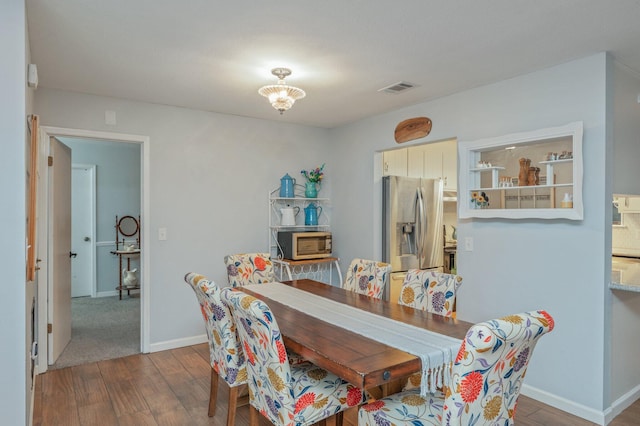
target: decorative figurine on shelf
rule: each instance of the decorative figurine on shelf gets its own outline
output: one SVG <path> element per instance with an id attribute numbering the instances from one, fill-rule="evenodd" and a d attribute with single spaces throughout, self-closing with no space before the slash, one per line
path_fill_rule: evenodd
<path id="1" fill-rule="evenodd" d="M 137 268 L 133 268 L 135 269 L 129 271 L 125 268 L 122 272 L 123 276 L 123 286 L 127 288 L 130 288 L 138 286 L 138 279 L 136 275 L 137 271 Z"/>
<path id="2" fill-rule="evenodd" d="M 530 164 L 531 160 L 523 157 L 519 159 L 520 166 L 520 170 L 518 178 L 518 185 L 521 186 L 527 186 L 528 182 L 528 177 Z"/>
<path id="3" fill-rule="evenodd" d="M 308 173 L 306 170 L 302 170 L 301 173 L 307 180 L 305 184 L 305 197 L 310 198 L 316 198 L 317 196 L 318 186 L 320 185 L 324 175 L 323 171 L 325 164 L 322 164 L 322 166 L 311 170 Z"/>
<path id="4" fill-rule="evenodd" d="M 568 193 L 565 193 L 564 196 L 563 200 L 561 202 L 561 208 L 573 208 L 573 196 Z"/>
<path id="5" fill-rule="evenodd" d="M 540 168 L 538 167 L 531 166 L 529 169 L 528 175 L 527 186 L 534 186 L 539 185 L 539 178 Z"/>
<path id="6" fill-rule="evenodd" d="M 489 199 L 488 195 L 484 192 L 485 191 L 481 192 L 474 191 L 471 195 L 471 200 L 472 208 L 476 209 L 478 208 L 483 209 L 488 207 L 489 205 Z"/>
<path id="7" fill-rule="evenodd" d="M 124 244 L 124 251 L 131 252 L 135 251 L 136 249 L 135 244 Z"/>

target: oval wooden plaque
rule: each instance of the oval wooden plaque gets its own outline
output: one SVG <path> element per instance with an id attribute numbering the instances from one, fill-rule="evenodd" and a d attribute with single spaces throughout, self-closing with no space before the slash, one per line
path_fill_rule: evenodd
<path id="1" fill-rule="evenodd" d="M 427 117 L 417 117 L 402 121 L 396 126 L 395 133 L 395 139 L 396 143 L 401 143 L 425 137 L 429 134 L 432 128 L 432 121 Z"/>

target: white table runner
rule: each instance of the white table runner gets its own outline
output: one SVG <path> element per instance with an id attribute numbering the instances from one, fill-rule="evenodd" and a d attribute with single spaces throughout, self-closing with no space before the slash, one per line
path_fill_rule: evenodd
<path id="1" fill-rule="evenodd" d="M 247 289 L 309 315 L 392 347 L 405 351 L 421 358 L 422 370 L 421 395 L 426 396 L 427 392 L 435 392 L 436 388 L 443 384 L 448 385 L 450 376 L 450 370 L 461 344 L 461 340 L 447 336 L 375 314 L 298 289 L 285 284 L 275 282 L 266 284 L 248 285 Z"/>

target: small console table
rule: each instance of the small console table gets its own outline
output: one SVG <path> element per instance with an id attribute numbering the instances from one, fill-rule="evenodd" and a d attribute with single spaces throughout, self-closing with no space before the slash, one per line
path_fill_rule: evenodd
<path id="1" fill-rule="evenodd" d="M 125 290 L 130 297 L 132 290 L 140 290 L 139 279 L 135 279 L 135 284 L 128 284 L 124 282 L 124 271 L 131 272 L 131 262 L 132 258 L 140 256 L 140 219 L 129 215 L 120 217 L 116 216 L 115 228 L 116 232 L 116 239 L 115 241 L 116 249 L 110 252 L 118 257 L 119 270 L 118 268 L 119 282 L 116 288 L 119 295 L 119 299 L 122 300 L 122 294 Z M 126 259 L 126 269 L 123 268 L 123 258 Z M 133 274 L 139 272 L 134 269 Z"/>
<path id="2" fill-rule="evenodd" d="M 124 285 L 123 280 L 123 258 L 127 259 L 126 260 L 126 270 L 129 271 L 132 257 L 140 255 L 140 249 L 135 249 L 129 251 L 123 250 L 119 250 L 111 251 L 111 253 L 118 256 L 119 260 L 119 285 L 115 288 L 119 293 L 119 299 L 122 300 L 122 292 L 126 291 L 128 296 L 130 296 L 130 290 L 140 290 L 140 285 L 138 284 L 134 286 L 128 286 Z"/>

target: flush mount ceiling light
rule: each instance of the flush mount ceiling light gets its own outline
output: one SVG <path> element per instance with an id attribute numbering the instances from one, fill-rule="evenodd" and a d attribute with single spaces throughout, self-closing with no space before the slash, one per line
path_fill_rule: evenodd
<path id="1" fill-rule="evenodd" d="M 274 76 L 278 77 L 278 84 L 264 86 L 258 90 L 258 93 L 263 96 L 268 98 L 272 106 L 282 115 L 284 111 L 288 110 L 292 107 L 296 100 L 304 98 L 306 94 L 303 90 L 292 86 L 286 85 L 284 79 L 291 74 L 291 70 L 286 68 L 275 68 L 271 71 Z"/>

